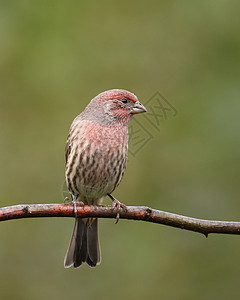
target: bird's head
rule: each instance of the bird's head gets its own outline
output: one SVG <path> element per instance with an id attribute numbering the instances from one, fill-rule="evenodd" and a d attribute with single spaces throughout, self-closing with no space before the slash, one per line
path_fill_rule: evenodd
<path id="1" fill-rule="evenodd" d="M 85 111 L 92 114 L 97 121 L 103 124 L 109 125 L 119 123 L 126 125 L 128 124 L 134 114 L 142 113 L 147 111 L 145 107 L 139 102 L 137 97 L 132 93 L 128 91 L 120 89 L 111 89 L 113 90 L 104 91 L 94 98 L 92 100 L 88 106 Z"/>

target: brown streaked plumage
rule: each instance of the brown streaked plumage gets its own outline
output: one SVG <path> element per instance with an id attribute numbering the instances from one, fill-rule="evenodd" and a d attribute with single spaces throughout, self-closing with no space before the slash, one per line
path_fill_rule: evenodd
<path id="1" fill-rule="evenodd" d="M 76 117 L 71 125 L 66 145 L 66 180 L 68 188 L 74 202 L 81 202 L 88 205 L 101 205 L 104 197 L 111 194 L 120 182 L 124 173 L 126 166 L 128 146 L 128 124 L 131 119 L 133 114 L 145 112 L 146 108 L 140 103 L 135 95 L 125 90 L 115 89 L 101 93 L 93 99 L 81 114 Z M 68 250 L 65 257 L 64 266 L 69 267 L 73 265 L 76 269 L 84 262 L 93 267 L 100 263 L 101 257 L 98 236 L 98 220 L 90 218 L 86 219 L 76 218 L 73 234 Z"/>

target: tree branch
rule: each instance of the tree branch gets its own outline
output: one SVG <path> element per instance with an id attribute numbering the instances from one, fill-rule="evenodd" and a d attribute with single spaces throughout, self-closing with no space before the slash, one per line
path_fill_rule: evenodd
<path id="1" fill-rule="evenodd" d="M 158 210 L 142 206 L 128 206 L 125 208 L 121 208 L 120 213 L 120 219 L 139 220 L 156 223 L 201 233 L 206 236 L 210 233 L 235 234 L 240 234 L 240 222 L 218 221 L 199 219 L 184 216 Z M 72 204 L 23 204 L 21 205 L 17 205 L 0 208 L 0 221 L 23 218 L 50 217 L 75 217 L 75 213 Z M 116 218 L 116 209 L 112 206 L 77 206 L 77 215 L 83 218 L 87 217 L 108 218 Z"/>

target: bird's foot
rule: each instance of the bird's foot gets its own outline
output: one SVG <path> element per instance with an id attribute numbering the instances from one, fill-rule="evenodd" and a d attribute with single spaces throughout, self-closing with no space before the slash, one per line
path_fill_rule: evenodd
<path id="1" fill-rule="evenodd" d="M 64 200 L 64 204 L 68 205 L 72 204 L 73 206 L 74 211 L 75 215 L 76 219 L 77 217 L 77 206 L 82 206 L 80 207 L 84 206 L 84 203 L 82 201 L 70 200 L 67 196 Z"/>
<path id="2" fill-rule="evenodd" d="M 78 217 L 77 212 L 77 206 L 83 207 L 84 205 L 85 204 L 81 201 L 72 201 L 73 206 L 76 219 Z"/>
<path id="3" fill-rule="evenodd" d="M 110 194 L 107 194 L 113 202 L 112 204 L 113 208 L 117 210 L 116 220 L 115 224 L 117 224 L 119 220 L 120 216 L 120 212 L 121 208 L 126 210 L 127 206 L 122 203 Z"/>

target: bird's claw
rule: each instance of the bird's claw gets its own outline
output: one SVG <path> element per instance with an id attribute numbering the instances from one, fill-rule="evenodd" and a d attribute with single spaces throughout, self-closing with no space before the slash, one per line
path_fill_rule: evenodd
<path id="1" fill-rule="evenodd" d="M 65 197 L 64 202 L 64 204 L 68 205 L 69 204 L 72 202 L 69 198 L 70 197 Z"/>
<path id="2" fill-rule="evenodd" d="M 108 195 L 111 199 L 113 202 L 112 204 L 113 208 L 117 210 L 116 220 L 115 224 L 117 224 L 119 220 L 120 216 L 120 212 L 121 208 L 126 210 L 127 206 L 122 203 L 111 195 L 109 193 Z"/>

